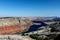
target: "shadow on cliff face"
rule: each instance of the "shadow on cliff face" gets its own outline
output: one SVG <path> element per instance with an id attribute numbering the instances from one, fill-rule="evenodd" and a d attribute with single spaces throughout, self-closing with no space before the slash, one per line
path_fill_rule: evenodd
<path id="1" fill-rule="evenodd" d="M 60 40 L 60 34 L 54 39 L 55 40 Z"/>

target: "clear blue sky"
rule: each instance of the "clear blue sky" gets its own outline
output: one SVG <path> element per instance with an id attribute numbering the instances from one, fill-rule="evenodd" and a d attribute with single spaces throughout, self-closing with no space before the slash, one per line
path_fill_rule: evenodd
<path id="1" fill-rule="evenodd" d="M 0 0 L 0 16 L 15 16 L 20 17 L 18 16 L 23 17 L 25 17 L 30 16 L 28 17 L 32 16 L 30 17 L 43 16 L 60 16 L 60 1 L 58 0 Z"/>

